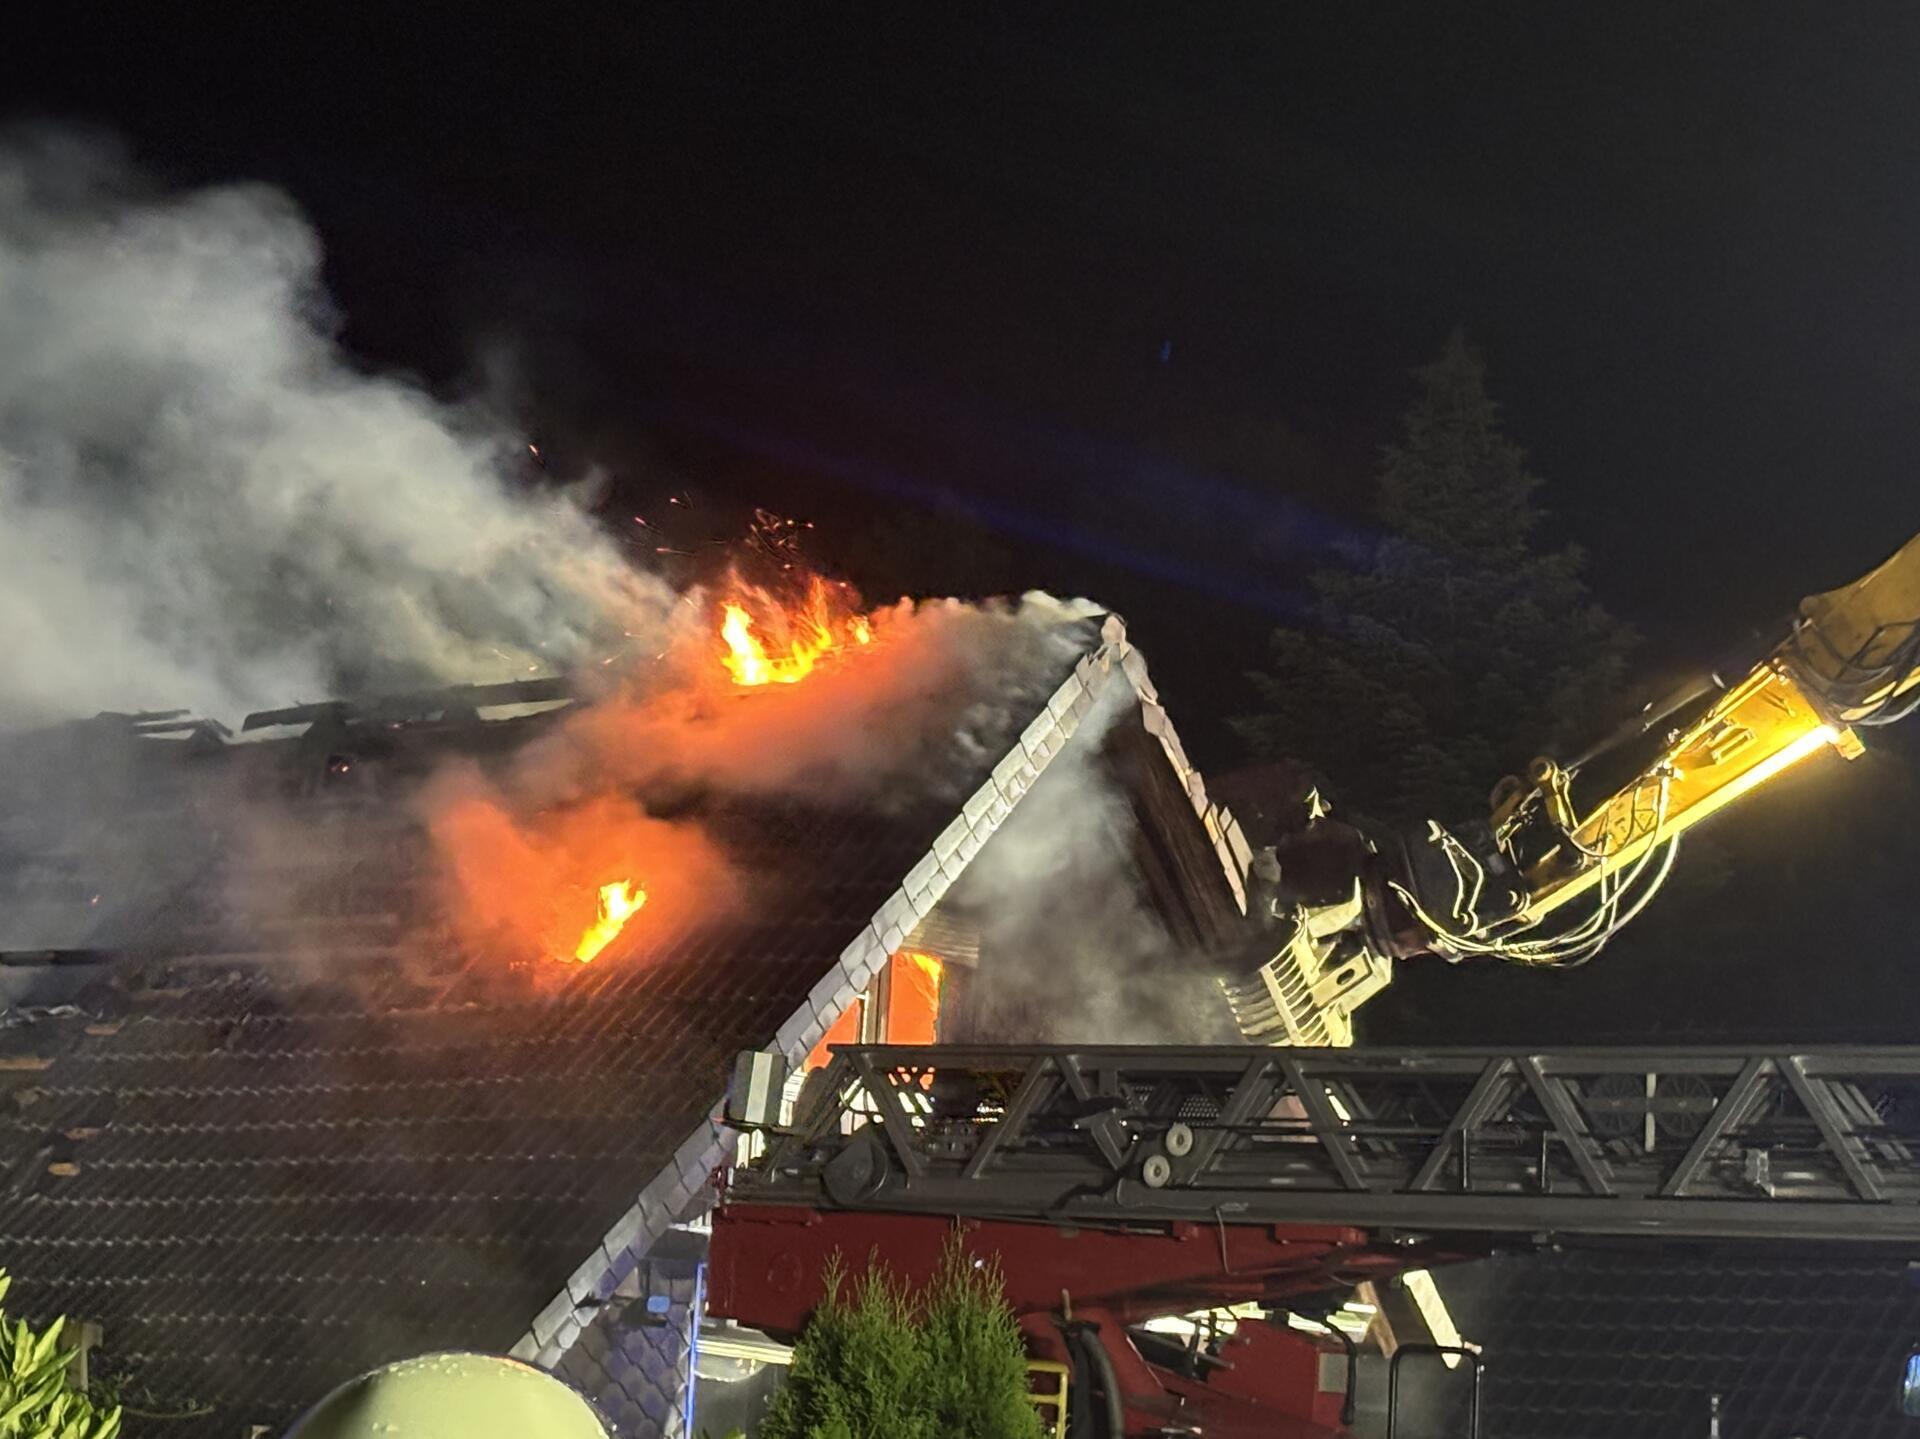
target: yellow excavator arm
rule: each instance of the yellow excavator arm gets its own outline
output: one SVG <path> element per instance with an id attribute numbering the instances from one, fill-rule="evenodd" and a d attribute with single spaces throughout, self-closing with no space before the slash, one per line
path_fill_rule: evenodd
<path id="1" fill-rule="evenodd" d="M 1872 572 L 1846 586 L 1804 599 L 1790 648 L 1789 662 L 1803 671 L 1815 686 L 1836 695 L 1845 707 L 1836 717 L 1847 723 L 1885 723 L 1905 716 L 1886 707 L 1920 686 L 1920 667 L 1915 666 L 1916 631 L 1920 629 L 1920 536 L 1916 536 Z"/>
<path id="2" fill-rule="evenodd" d="M 1852 759 L 1864 751 L 1855 726 L 1889 723 L 1903 717 L 1920 687 L 1920 535 L 1871 572 L 1850 585 L 1805 599 L 1788 637 L 1690 724 L 1673 735 L 1653 763 L 1565 829 L 1565 841 L 1525 870 L 1528 898 L 1509 926 L 1528 928 L 1606 880 L 1823 747 Z M 1536 761 L 1528 777 L 1544 809 L 1565 818 L 1563 773 L 1548 761 Z"/>
<path id="3" fill-rule="evenodd" d="M 1642 861 L 1655 846 L 1678 839 L 1684 832 L 1823 747 L 1832 746 L 1851 758 L 1862 750 L 1851 728 L 1836 728 L 1786 672 L 1769 664 L 1746 675 L 1700 719 L 1672 741 L 1656 764 L 1595 807 L 1566 834 L 1566 844 L 1527 870 L 1528 899 L 1509 924 L 1528 927 L 1600 885 L 1609 875 Z"/>
<path id="4" fill-rule="evenodd" d="M 1859 730 L 1898 721 L 1920 706 L 1920 535 L 1863 578 L 1804 600 L 1785 638 L 1730 684 L 1711 675 L 1653 706 L 1571 765 L 1540 759 L 1496 790 L 1489 824 L 1451 830 L 1436 823 L 1420 838 L 1386 843 L 1316 813 L 1305 831 L 1290 837 L 1273 863 L 1264 916 L 1280 925 L 1281 950 L 1246 982 L 1227 985 L 1227 995 L 1248 1037 L 1295 1042 L 1350 1043 L 1350 1011 L 1388 982 L 1392 960 L 1427 951 L 1454 958 L 1481 955 L 1537 966 L 1583 963 L 1644 908 L 1668 873 L 1685 832 L 1823 748 L 1852 759 L 1863 751 Z M 1573 780 L 1594 757 L 1677 718 L 1652 759 L 1596 803 L 1576 807 Z M 1325 861 L 1331 852 L 1351 858 L 1351 878 Z M 1291 881 L 1290 870 L 1315 876 L 1306 886 Z"/>

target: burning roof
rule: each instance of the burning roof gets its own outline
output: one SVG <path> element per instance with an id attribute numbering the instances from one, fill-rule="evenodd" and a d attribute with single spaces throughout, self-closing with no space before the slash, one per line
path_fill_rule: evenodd
<path id="1" fill-rule="evenodd" d="M 578 504 L 525 438 L 343 357 L 321 304 L 319 242 L 288 200 L 258 186 L 169 195 L 88 146 L 0 147 L 0 188 L 19 200 L 0 257 L 25 276 L 37 343 L 0 383 L 0 503 L 0 595 L 19 622 L 0 662 L 0 731 L 109 704 L 189 703 L 253 715 L 236 733 L 178 712 L 110 715 L 0 742 L 0 981 L 14 1001 L 0 1035 L 0 1246 L 20 1306 L 98 1321 L 147 1410 L 188 1401 L 213 1434 L 267 1422 L 366 1363 L 419 1347 L 510 1347 L 553 1364 L 593 1366 L 622 1406 L 660 1400 L 629 1386 L 609 1299 L 722 1151 L 709 1119 L 734 1050 L 770 1046 L 803 1057 L 958 885 L 993 872 L 992 836 L 1024 846 L 1002 878 L 1072 890 L 1096 909 L 1135 884 L 1090 885 L 1048 859 L 1029 790 L 1074 778 L 1060 757 L 1111 744 L 1117 799 L 1075 806 L 1056 849 L 1106 844 L 1182 943 L 1235 917 L 1244 845 L 1192 776 L 1117 621 L 1037 595 L 1009 605 L 901 604 L 870 612 L 795 561 L 801 524 L 759 515 L 736 576 L 666 573 L 685 548 L 640 516 L 616 529 Z M 1145 909 L 1084 937 L 1109 971 Z M 399 698 L 287 705 L 288 697 L 370 691 Z"/>
<path id="2" fill-rule="evenodd" d="M 0 1235 L 21 1306 L 102 1323 L 108 1356 L 154 1393 L 212 1405 L 208 1433 L 287 1419 L 291 1407 L 366 1364 L 421 1347 L 511 1348 L 580 1380 L 636 1426 L 650 1396 L 609 1301 L 657 1237 L 693 1205 L 726 1147 L 711 1119 L 733 1053 L 771 1046 L 799 1061 L 919 931 L 1040 782 L 1062 781 L 1061 757 L 1094 746 L 1146 835 L 1125 851 L 1168 929 L 1218 938 L 1238 917 L 1246 848 L 1187 762 L 1119 621 L 1036 601 L 988 614 L 945 607 L 873 615 L 865 639 L 837 622 L 805 685 L 660 685 L 640 703 L 570 701 L 551 687 L 446 693 L 261 716 L 248 743 L 202 730 L 163 740 L 147 721 L 105 720 L 33 741 L 47 754 L 82 755 L 90 802 L 24 819 L 19 790 L 0 809 L 11 844 L 0 871 L 9 916 L 72 907 L 70 932 L 34 941 L 64 963 L 29 968 L 35 991 L 0 1040 L 7 1127 Z M 563 944 L 525 942 L 523 895 L 499 893 L 502 878 L 545 881 L 579 879 Z M 495 827 L 448 840 L 447 816 L 464 801 Z M 792 639 L 756 620 L 770 666 Z"/>

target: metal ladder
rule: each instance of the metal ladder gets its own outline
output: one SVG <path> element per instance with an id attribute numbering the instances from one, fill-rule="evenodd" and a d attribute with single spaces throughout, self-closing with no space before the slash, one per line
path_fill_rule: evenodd
<path id="1" fill-rule="evenodd" d="M 731 1179 L 731 1201 L 1075 1221 L 1336 1224 L 1412 1233 L 1638 1236 L 1913 1245 L 1920 1235 L 1920 1048 L 1323 1049 L 1256 1048 L 867 1046 L 838 1049 L 787 1124 L 770 1105 L 729 1101 L 732 1121 L 767 1131 L 764 1157 Z M 776 1058 L 755 1054 L 742 1062 L 761 1071 Z"/>

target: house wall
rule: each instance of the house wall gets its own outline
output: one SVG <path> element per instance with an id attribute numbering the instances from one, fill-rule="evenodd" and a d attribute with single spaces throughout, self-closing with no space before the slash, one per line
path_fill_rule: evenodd
<path id="1" fill-rule="evenodd" d="M 946 967 L 942 956 L 917 947 L 918 928 L 901 949 L 888 957 L 863 993 L 849 1002 L 808 1055 L 802 1068 L 813 1071 L 829 1062 L 833 1046 L 864 1043 L 931 1044 L 946 1035 L 941 1026 L 944 974 L 929 973 L 929 966 Z"/>

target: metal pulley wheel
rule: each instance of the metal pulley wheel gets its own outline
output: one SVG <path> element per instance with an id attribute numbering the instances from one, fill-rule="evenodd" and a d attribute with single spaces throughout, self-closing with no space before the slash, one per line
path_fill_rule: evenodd
<path id="1" fill-rule="evenodd" d="M 875 1198 L 887 1177 L 887 1159 L 877 1139 L 869 1132 L 861 1132 L 829 1160 L 822 1173 L 823 1186 L 832 1200 L 841 1206 L 854 1207 Z"/>

